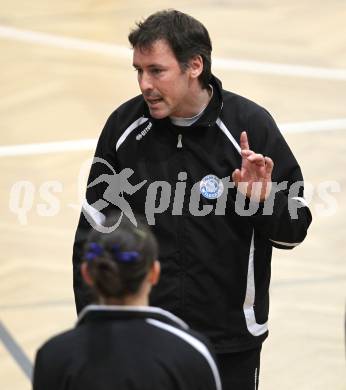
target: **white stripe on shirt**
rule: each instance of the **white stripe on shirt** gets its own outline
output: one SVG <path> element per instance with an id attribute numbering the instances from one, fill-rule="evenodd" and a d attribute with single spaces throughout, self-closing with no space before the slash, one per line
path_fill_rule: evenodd
<path id="1" fill-rule="evenodd" d="M 220 376 L 215 362 L 208 349 L 202 342 L 191 335 L 181 330 L 170 325 L 164 323 L 160 321 L 152 319 L 145 320 L 152 325 L 165 330 L 176 335 L 185 341 L 193 347 L 202 354 L 207 361 L 211 369 L 215 382 L 217 390 L 221 390 L 222 389 Z"/>
<path id="2" fill-rule="evenodd" d="M 121 136 L 116 144 L 116 152 L 118 149 L 130 134 L 133 131 L 148 120 L 148 118 L 142 116 L 132 123 L 124 132 Z"/>

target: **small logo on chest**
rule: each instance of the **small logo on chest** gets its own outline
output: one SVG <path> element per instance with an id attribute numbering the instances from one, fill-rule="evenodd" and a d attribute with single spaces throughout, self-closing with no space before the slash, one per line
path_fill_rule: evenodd
<path id="1" fill-rule="evenodd" d="M 150 121 L 149 123 L 141 132 L 137 134 L 136 139 L 138 141 L 139 141 L 149 132 L 152 127 L 152 123 Z"/>
<path id="2" fill-rule="evenodd" d="M 200 192 L 205 198 L 210 199 L 214 199 L 219 198 L 222 194 L 224 190 L 224 186 L 222 181 L 216 176 L 211 174 L 206 176 L 201 180 L 200 185 Z"/>

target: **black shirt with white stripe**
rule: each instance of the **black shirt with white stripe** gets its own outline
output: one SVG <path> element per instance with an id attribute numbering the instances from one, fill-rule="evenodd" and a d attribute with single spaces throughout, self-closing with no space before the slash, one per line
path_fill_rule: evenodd
<path id="1" fill-rule="evenodd" d="M 91 167 L 85 201 L 76 234 L 73 254 L 75 299 L 78 313 L 92 301 L 80 273 L 84 244 L 91 226 L 102 225 L 107 215 L 119 207 L 123 213 L 130 208 L 133 213 L 146 215 L 159 244 L 159 257 L 162 272 L 159 283 L 152 289 L 149 302 L 153 306 L 160 307 L 173 313 L 210 339 L 217 353 L 229 353 L 258 348 L 268 335 L 269 294 L 272 248 L 293 249 L 305 239 L 312 217 L 304 197 L 304 184 L 300 167 L 272 117 L 264 108 L 245 98 L 223 89 L 220 81 L 212 76 L 213 96 L 200 117 L 181 120 L 168 118 L 156 119 L 151 117 L 143 96 L 137 96 L 118 107 L 110 116 L 100 136 L 95 154 L 96 159 Z M 273 187 L 268 202 L 261 203 L 252 202 L 237 192 L 231 177 L 233 171 L 240 168 L 242 163 L 240 136 L 245 129 L 247 133 L 251 150 L 271 158 L 275 163 L 272 175 Z M 130 184 L 126 186 L 114 175 L 124 173 Z M 122 205 L 113 197 L 117 190 L 122 193 Z M 99 184 L 91 185 L 98 178 Z"/>
<path id="2" fill-rule="evenodd" d="M 206 340 L 190 330 L 184 322 L 170 313 L 161 309 L 152 307 L 110 306 L 90 305 L 81 312 L 75 328 L 51 339 L 40 348 L 36 357 L 33 382 L 33 390 L 65 390 L 69 389 L 98 390 L 118 389 L 127 390 L 153 390 L 157 389 L 164 390 L 221 390 L 220 380 L 214 359 L 208 348 Z"/>

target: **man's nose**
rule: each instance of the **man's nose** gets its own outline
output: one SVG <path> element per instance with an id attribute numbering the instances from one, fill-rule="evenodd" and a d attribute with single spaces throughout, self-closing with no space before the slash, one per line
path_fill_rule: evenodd
<path id="1" fill-rule="evenodd" d="M 152 79 L 151 78 L 149 74 L 145 72 L 143 72 L 138 78 L 139 85 L 142 92 L 148 91 L 153 89 Z"/>

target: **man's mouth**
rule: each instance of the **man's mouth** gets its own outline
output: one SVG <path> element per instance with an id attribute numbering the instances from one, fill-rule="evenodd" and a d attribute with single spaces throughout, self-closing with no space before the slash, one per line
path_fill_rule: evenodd
<path id="1" fill-rule="evenodd" d="M 146 100 L 149 105 L 155 105 L 161 102 L 162 101 L 164 100 L 161 98 L 147 98 Z"/>

